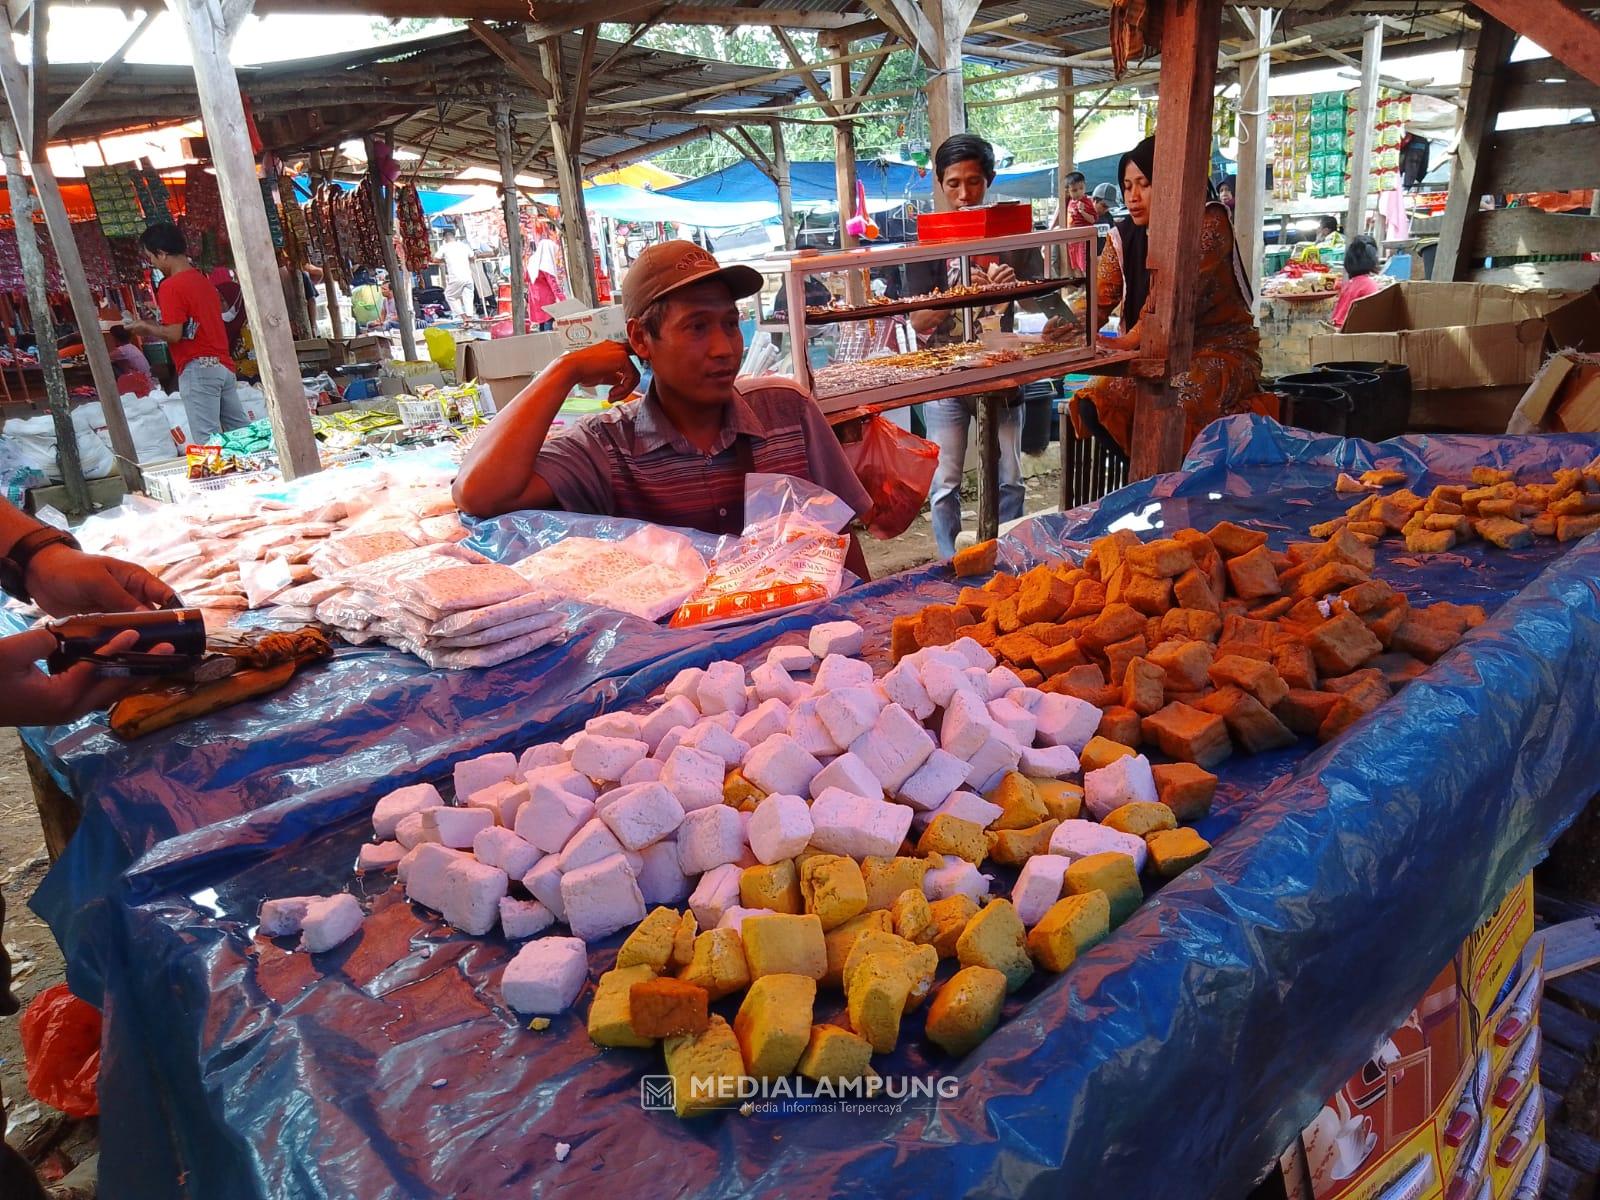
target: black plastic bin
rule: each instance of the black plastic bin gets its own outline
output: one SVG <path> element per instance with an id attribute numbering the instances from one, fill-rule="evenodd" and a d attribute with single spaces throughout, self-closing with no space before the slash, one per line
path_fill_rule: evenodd
<path id="1" fill-rule="evenodd" d="M 1053 412 L 1056 389 L 1052 380 L 1040 380 L 1024 385 L 1022 389 L 1024 411 L 1021 435 L 1021 449 L 1024 454 L 1041 454 L 1047 450 L 1051 441 Z"/>
<path id="2" fill-rule="evenodd" d="M 1311 431 L 1347 437 L 1353 403 L 1348 393 L 1340 387 L 1320 383 L 1296 382 L 1306 377 L 1302 375 L 1281 377 L 1271 389 L 1282 398 L 1283 423 Z"/>
<path id="3" fill-rule="evenodd" d="M 1316 363 L 1312 374 L 1327 372 L 1357 372 L 1375 375 L 1379 381 L 1379 398 L 1376 405 L 1364 408 L 1358 403 L 1350 422 L 1350 435 L 1374 441 L 1381 441 L 1404 434 L 1409 426 L 1412 392 L 1412 385 L 1409 367 L 1405 364 L 1386 362 L 1347 361 Z"/>

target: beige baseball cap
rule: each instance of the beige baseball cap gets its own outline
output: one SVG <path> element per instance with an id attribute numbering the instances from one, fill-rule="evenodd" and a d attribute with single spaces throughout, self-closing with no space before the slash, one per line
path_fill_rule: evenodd
<path id="1" fill-rule="evenodd" d="M 711 279 L 721 280 L 737 300 L 759 293 L 763 282 L 761 274 L 749 266 L 737 265 L 723 267 L 708 251 L 690 241 L 674 240 L 648 247 L 630 266 L 622 283 L 624 316 L 630 320 L 639 317 L 651 304 L 685 287 Z"/>

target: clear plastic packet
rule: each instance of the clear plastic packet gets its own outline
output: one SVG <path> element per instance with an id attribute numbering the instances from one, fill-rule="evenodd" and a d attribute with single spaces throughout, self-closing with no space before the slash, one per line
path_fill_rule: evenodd
<path id="1" fill-rule="evenodd" d="M 527 593 L 532 584 L 508 566 L 496 563 L 476 564 L 442 563 L 435 567 L 406 574 L 395 581 L 397 587 L 416 599 L 424 606 L 443 615 L 494 606 L 517 598 Z"/>
<path id="2" fill-rule="evenodd" d="M 564 641 L 567 633 L 563 625 L 479 647 L 456 649 L 442 649 L 424 644 L 407 644 L 403 648 L 414 654 L 434 669 L 468 669 L 488 667 L 518 658 L 543 646 Z"/>
<path id="3" fill-rule="evenodd" d="M 545 613 L 550 612 L 551 595 L 534 588 L 523 595 L 503 603 L 471 611 L 448 615 L 436 621 L 428 631 L 429 638 L 455 638 Z"/>
<path id="4" fill-rule="evenodd" d="M 563 614 L 553 610 L 547 610 L 498 625 L 489 626 L 451 637 L 430 638 L 428 643 L 434 648 L 443 650 L 473 648 L 555 628 L 563 623 Z"/>
<path id="5" fill-rule="evenodd" d="M 240 578 L 249 607 L 255 609 L 262 607 L 294 584 L 291 565 L 283 557 L 274 557 L 261 561 L 244 561 L 239 564 Z"/>

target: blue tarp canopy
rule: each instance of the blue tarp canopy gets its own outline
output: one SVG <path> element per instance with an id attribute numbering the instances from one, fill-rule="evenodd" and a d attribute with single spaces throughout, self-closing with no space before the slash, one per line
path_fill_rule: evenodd
<path id="1" fill-rule="evenodd" d="M 463 198 L 461 195 L 426 189 L 418 189 L 419 199 L 425 216 L 432 216 L 444 211 L 460 203 Z M 312 195 L 313 184 L 308 176 L 302 175 L 294 177 L 298 201 L 302 203 Z M 357 185 L 348 182 L 335 180 L 335 185 L 345 191 L 353 191 Z"/>
<path id="2" fill-rule="evenodd" d="M 103 881 L 98 939 L 106 970 L 101 1186 L 107 1196 L 423 1198 L 543 1194 L 596 1184 L 618 1193 L 731 1197 L 808 1194 L 1047 1196 L 1088 1180 L 1108 1195 L 1239 1196 L 1414 1005 L 1416 996 L 1590 800 L 1600 758 L 1600 539 L 1504 552 L 1479 542 L 1427 557 L 1384 542 L 1376 574 L 1417 602 L 1481 603 L 1491 619 L 1342 738 L 1224 762 L 1215 808 L 1199 829 L 1217 847 L 1209 859 L 1165 887 L 1061 977 L 1038 975 L 1007 1000 L 1000 1029 L 964 1059 L 936 1056 L 922 1035 L 922 1012 L 906 1017 L 898 1050 L 873 1062 L 886 1079 L 953 1077 L 957 1095 L 912 1098 L 886 1112 L 726 1113 L 687 1123 L 639 1107 L 641 1076 L 660 1071 L 660 1051 L 596 1050 L 583 1029 L 587 998 L 538 1033 L 502 1005 L 498 978 L 513 949 L 501 936 L 465 937 L 405 901 L 386 878 L 352 877 L 373 801 L 394 783 L 447 776 L 462 757 L 564 737 L 597 709 L 637 706 L 683 667 L 731 657 L 752 665 L 820 620 L 857 619 L 881 667 L 892 617 L 953 598 L 960 584 L 942 564 L 879 581 L 821 607 L 710 634 L 680 634 L 593 614 L 576 621 L 570 646 L 485 672 L 425 673 L 390 654 L 348 650 L 277 695 L 125 747 L 108 739 L 101 719 L 24 736 L 86 805 L 189 830 L 155 845 L 119 880 Z M 1419 493 L 1489 464 L 1535 480 L 1594 458 L 1598 437 L 1407 437 L 1379 445 L 1306 435 L 1258 418 L 1233 417 L 1206 430 L 1181 472 L 1137 483 L 1088 508 L 1027 522 L 1001 543 L 1005 568 L 1072 555 L 1115 527 L 1147 535 L 1230 520 L 1263 530 L 1278 551 L 1348 505 L 1332 486 L 1339 471 L 1398 468 Z M 360 937 L 321 957 L 253 936 L 263 898 L 353 890 L 369 913 Z M 512 559 L 572 518 L 521 515 L 481 527 L 473 544 Z M 612 965 L 616 936 L 590 946 L 591 977 Z M 823 995 L 816 1019 L 839 1020 L 837 996 Z"/>
<path id="3" fill-rule="evenodd" d="M 589 213 L 607 216 L 617 220 L 647 222 L 670 222 L 712 229 L 734 228 L 779 219 L 781 212 L 775 186 L 770 197 L 747 200 L 689 200 L 667 192 L 659 192 L 618 184 L 605 184 L 584 189 L 584 202 Z M 553 193 L 539 198 L 544 203 L 559 204 L 559 197 Z"/>

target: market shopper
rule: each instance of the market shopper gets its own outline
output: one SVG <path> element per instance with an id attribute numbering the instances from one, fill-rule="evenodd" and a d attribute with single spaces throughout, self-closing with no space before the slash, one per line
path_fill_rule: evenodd
<path id="1" fill-rule="evenodd" d="M 1379 252 L 1375 239 L 1365 233 L 1351 239 L 1345 249 L 1343 265 L 1346 276 L 1338 291 L 1331 322 L 1336 329 L 1342 329 L 1351 306 L 1355 301 L 1381 290 L 1382 282 L 1377 274 L 1379 263 Z"/>
<path id="2" fill-rule="evenodd" d="M 125 326 L 113 326 L 110 332 L 115 345 L 109 355 L 119 393 L 144 397 L 155 388 L 156 383 L 150 364 L 140 348 L 134 344 L 132 335 Z"/>
<path id="3" fill-rule="evenodd" d="M 187 413 L 189 437 L 197 444 L 210 444 L 219 434 L 250 423 L 237 397 L 235 364 L 231 356 L 221 299 L 215 286 L 189 262 L 184 235 L 173 223 L 159 223 L 149 226 L 139 238 L 146 260 L 163 275 L 158 294 L 160 321 L 132 321 L 126 328 L 138 335 L 158 338 L 169 343 L 181 398 Z"/>
<path id="4" fill-rule="evenodd" d="M 545 307 L 566 298 L 561 285 L 558 250 L 552 229 L 543 217 L 534 220 L 534 243 L 527 265 L 529 319 L 537 330 L 546 331 L 553 328 L 554 320 Z"/>
<path id="5" fill-rule="evenodd" d="M 1112 210 L 1122 202 L 1116 185 L 1112 183 L 1103 183 L 1096 186 L 1091 195 L 1095 210 L 1096 223 L 1104 223 L 1110 220 Z"/>
<path id="6" fill-rule="evenodd" d="M 1221 416 L 1249 411 L 1277 417 L 1277 397 L 1260 391 L 1259 339 L 1228 210 L 1215 200 L 1204 207 L 1199 245 L 1180 268 L 1194 276 L 1195 302 L 1193 352 L 1188 370 L 1170 379 L 1185 415 L 1184 447 L 1188 447 L 1203 427 Z M 1120 335 L 1113 344 L 1119 349 L 1138 349 L 1144 320 L 1153 311 L 1152 272 L 1147 258 L 1156 143 L 1152 135 L 1122 157 L 1118 170 L 1129 215 L 1115 224 L 1100 259 L 1097 274 L 1098 304 L 1102 314 L 1121 307 Z M 1077 391 L 1071 402 L 1072 420 L 1080 438 L 1103 429 L 1124 453 L 1130 455 L 1137 388 L 1135 379 L 1099 376 Z"/>
<path id="7" fill-rule="evenodd" d="M 737 378 L 744 350 L 736 301 L 759 292 L 762 276 L 747 266 L 722 267 L 711 254 L 690 242 L 674 241 L 651 246 L 634 262 L 621 285 L 628 343 L 604 341 L 564 355 L 534 378 L 483 432 L 467 456 L 453 488 L 460 509 L 482 518 L 525 509 L 557 509 L 628 517 L 715 533 L 742 531 L 745 475 L 755 472 L 795 476 L 822 485 L 862 515 L 872 506 L 823 414 L 812 399 L 788 381 L 744 381 Z M 642 399 L 586 416 L 557 438 L 548 436 L 556 414 L 574 388 L 609 386 L 613 402 L 628 396 L 641 379 L 629 351 L 650 367 L 653 379 Z M 849 567 L 865 579 L 865 562 L 853 539 Z"/>
<path id="8" fill-rule="evenodd" d="M 443 240 L 435 261 L 443 266 L 445 296 L 453 314 L 459 319 L 471 318 L 475 313 L 475 298 L 472 270 L 472 252 L 465 242 L 461 241 L 453 227 L 443 232 Z"/>

